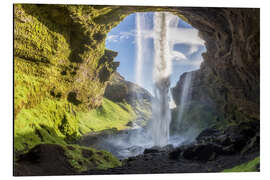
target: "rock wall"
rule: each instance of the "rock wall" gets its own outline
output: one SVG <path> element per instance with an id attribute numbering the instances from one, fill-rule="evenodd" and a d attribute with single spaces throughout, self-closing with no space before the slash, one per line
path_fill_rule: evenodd
<path id="1" fill-rule="evenodd" d="M 14 48 L 15 72 L 18 76 L 22 73 L 27 74 L 32 74 L 39 78 L 46 78 L 43 82 L 44 86 L 40 98 L 48 91 L 48 99 L 52 97 L 66 99 L 73 104 L 83 106 L 89 109 L 100 106 L 106 83 L 119 64 L 112 60 L 118 53 L 105 49 L 105 43 L 106 33 L 123 19 L 124 11 L 122 16 L 117 14 L 117 8 L 106 8 L 90 6 L 43 5 L 22 5 L 14 5 Z M 103 22 L 102 15 L 108 13 L 116 12 L 116 14 L 110 22 Z M 18 96 L 16 103 L 16 113 L 26 106 Z M 33 98 L 29 98 L 30 95 L 24 94 L 28 100 L 28 104 L 37 104 L 32 101 L 36 101 L 37 97 Z M 31 70 L 26 70 L 21 68 L 28 65 L 31 66 Z"/>
<path id="2" fill-rule="evenodd" d="M 245 121 L 259 120 L 260 92 L 260 10 L 251 8 L 175 8 L 186 17 L 189 23 L 194 27 L 199 30 L 200 37 L 205 40 L 205 45 L 207 50 L 203 55 L 204 60 L 199 70 L 193 72 L 191 101 L 195 104 L 205 106 L 206 108 L 205 112 L 210 110 L 215 112 L 215 116 L 212 116 L 208 121 L 219 121 L 224 120 L 226 124 L 236 124 Z M 179 105 L 183 82 L 185 75 L 184 73 L 179 79 L 176 87 L 172 88 L 172 93 L 175 103 Z M 196 108 L 189 108 L 189 114 L 195 113 Z"/>
<path id="3" fill-rule="evenodd" d="M 124 18 L 129 12 L 117 6 L 111 7 L 98 6 L 56 5 L 14 4 L 14 86 L 14 114 L 15 120 L 14 127 L 15 147 L 16 151 L 28 149 L 41 142 L 62 143 L 68 139 L 72 139 L 80 135 L 79 129 L 80 123 L 78 114 L 81 112 L 89 112 L 90 110 L 101 106 L 104 92 L 107 83 L 119 64 L 119 63 L 112 60 L 118 53 L 105 49 L 105 42 L 106 34 Z"/>

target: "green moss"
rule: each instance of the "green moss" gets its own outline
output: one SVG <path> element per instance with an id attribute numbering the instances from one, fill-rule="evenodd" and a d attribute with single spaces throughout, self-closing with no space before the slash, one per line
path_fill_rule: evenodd
<path id="1" fill-rule="evenodd" d="M 24 86 L 31 84 L 32 78 L 23 85 L 16 81 L 18 79 L 24 79 L 24 76 L 34 76 L 46 88 L 37 96 L 42 97 L 47 97 L 47 92 L 53 91 L 52 94 L 59 98 L 66 99 L 70 92 L 76 93 L 76 97 L 80 103 L 80 109 L 83 111 L 100 106 L 106 83 L 110 78 L 111 74 L 115 71 L 117 66 L 113 60 L 114 56 L 106 56 L 105 62 L 99 63 L 106 52 L 105 49 L 105 40 L 107 32 L 110 30 L 115 22 L 99 25 L 94 23 L 93 18 L 110 11 L 109 9 L 96 9 L 92 6 L 57 5 L 16 4 L 14 7 L 14 44 L 15 66 L 22 71 L 15 72 L 17 78 L 14 82 L 18 84 L 18 88 L 23 88 L 27 89 L 31 92 L 33 86 Z M 15 109 L 16 113 L 20 111 L 26 99 L 31 107 L 39 102 L 33 102 L 40 98 L 28 98 L 25 91 L 22 100 L 23 102 L 19 102 Z M 29 61 L 33 67 L 24 67 Z M 43 74 L 46 79 L 39 77 Z M 35 86 L 40 88 L 40 85 Z M 37 73 L 33 72 L 40 71 Z"/>
<path id="2" fill-rule="evenodd" d="M 77 114 L 81 114 L 86 113 L 92 109 L 100 106 L 102 102 L 102 97 L 106 84 L 109 79 L 111 74 L 116 68 L 113 61 L 115 54 L 110 51 L 105 51 L 105 35 L 110 29 L 111 24 L 101 25 L 94 25 L 92 19 L 100 14 L 104 14 L 108 13 L 110 8 L 106 9 L 96 9 L 92 6 L 52 5 L 16 4 L 14 7 L 14 63 L 15 67 L 14 72 L 14 101 L 14 110 L 15 122 L 14 127 L 15 147 L 15 151 L 25 151 L 39 143 L 57 142 L 63 144 L 70 141 L 80 135 L 79 130 L 79 122 Z M 102 81 L 99 75 L 103 71 L 107 71 L 106 77 Z M 69 96 L 71 94 L 75 96 L 78 103 L 74 103 Z M 108 52 L 103 63 L 99 63 L 105 52 Z M 105 122 L 103 128 L 101 122 L 100 129 L 106 129 L 107 125 Z"/>
<path id="3" fill-rule="evenodd" d="M 15 146 L 15 151 L 20 151 L 27 150 L 40 143 L 55 143 L 66 144 L 67 142 L 71 142 L 86 133 L 108 129 L 117 128 L 118 130 L 127 128 L 126 124 L 134 119 L 135 119 L 135 114 L 130 105 L 123 103 L 119 105 L 105 98 L 102 106 L 89 112 L 81 112 L 75 115 L 76 106 L 62 100 L 54 101 L 50 99 L 46 99 L 34 108 L 24 109 L 17 115 L 14 128 Z"/>
<path id="4" fill-rule="evenodd" d="M 117 104 L 105 98 L 104 97 L 102 106 L 99 108 L 86 113 L 80 113 L 79 116 L 79 129 L 80 133 L 84 134 L 87 133 L 94 131 L 100 131 L 105 129 L 109 129 L 116 128 L 120 130 L 127 128 L 126 124 L 130 121 L 134 119 L 135 119 L 135 114 L 130 105 L 126 103 L 123 103 Z"/>
<path id="5" fill-rule="evenodd" d="M 57 142 L 61 144 L 66 143 L 65 140 L 75 138 L 79 136 L 78 129 L 78 120 L 76 116 L 72 112 L 73 105 L 62 100 L 56 101 L 49 99 L 45 99 L 43 102 L 33 108 L 25 109 L 21 110 L 19 114 L 16 117 L 14 127 L 15 151 L 20 151 L 29 149 L 38 144 L 42 142 L 47 143 L 53 143 Z"/>
<path id="6" fill-rule="evenodd" d="M 260 157 L 256 157 L 256 158 L 246 163 L 244 163 L 240 165 L 234 167 L 230 169 L 226 169 L 222 171 L 224 172 L 255 172 L 257 171 L 257 167 L 260 163 Z"/>
<path id="7" fill-rule="evenodd" d="M 60 59 L 66 60 L 70 52 L 67 35 L 68 33 L 61 25 L 51 22 L 49 13 L 47 8 L 40 8 L 36 5 L 19 5 L 15 5 L 15 20 L 14 33 L 15 31 L 14 52 L 15 56 L 17 56 L 33 61 L 37 62 L 56 63 Z"/>
<path id="8" fill-rule="evenodd" d="M 111 168 L 119 166 L 121 166 L 121 162 L 110 153 L 105 151 L 99 151 L 92 148 L 84 147 L 76 145 L 69 145 L 67 146 L 63 146 L 65 150 L 65 153 L 67 157 L 69 162 L 74 169 L 79 172 L 85 171 L 89 169 L 104 169 Z"/>

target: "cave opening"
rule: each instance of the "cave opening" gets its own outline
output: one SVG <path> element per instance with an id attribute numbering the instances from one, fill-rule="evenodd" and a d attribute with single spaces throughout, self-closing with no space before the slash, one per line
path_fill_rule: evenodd
<path id="1" fill-rule="evenodd" d="M 121 62 L 117 70 L 117 75 L 126 80 L 148 91 L 151 97 L 151 109 L 152 113 L 148 120 L 145 127 L 142 126 L 135 120 L 132 127 L 140 128 L 144 129 L 134 133 L 124 143 L 122 139 L 110 139 L 111 142 L 123 145 L 128 144 L 128 149 L 132 145 L 138 147 L 147 148 L 155 146 L 163 147 L 169 144 L 177 146 L 189 138 L 196 137 L 196 133 L 192 135 L 193 131 L 189 131 L 189 134 L 184 137 L 178 133 L 174 133 L 170 132 L 172 125 L 172 118 L 177 119 L 173 121 L 174 126 L 181 126 L 182 116 L 189 98 L 191 89 L 192 71 L 198 70 L 203 59 L 202 54 L 206 49 L 203 41 L 199 36 L 198 30 L 193 27 L 185 21 L 177 16 L 169 12 L 137 12 L 128 16 L 107 34 L 106 43 L 106 48 L 118 52 L 114 61 Z M 181 94 L 180 105 L 176 106 L 172 97 L 171 90 L 178 82 L 183 74 L 184 78 L 183 87 Z M 132 101 L 136 100 L 140 107 L 144 109 L 144 98 L 141 98 L 142 94 L 135 91 L 132 96 Z M 173 109 L 177 109 L 177 117 L 172 117 L 172 113 Z M 137 152 L 126 156 L 133 156 L 139 151 L 134 151 Z M 180 128 L 173 128 L 178 131 Z M 125 153 L 121 152 L 122 156 Z"/>

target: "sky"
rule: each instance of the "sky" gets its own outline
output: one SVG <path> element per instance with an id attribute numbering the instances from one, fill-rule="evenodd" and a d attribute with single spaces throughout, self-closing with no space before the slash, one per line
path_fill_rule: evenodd
<path id="1" fill-rule="evenodd" d="M 178 23 L 177 27 L 169 30 L 170 41 L 173 41 L 173 47 L 171 51 L 175 56 L 172 61 L 171 87 L 175 86 L 181 74 L 198 69 L 203 59 L 201 55 L 205 50 L 204 41 L 199 38 L 197 30 L 179 18 L 177 18 Z M 120 65 L 117 70 L 127 81 L 135 82 L 136 60 L 136 15 L 135 13 L 128 16 L 117 26 L 110 31 L 107 36 L 106 41 L 106 48 L 119 52 L 114 61 L 119 61 Z M 147 43 L 149 53 L 144 53 L 143 65 L 141 77 L 142 77 L 143 81 L 141 85 L 145 88 L 150 92 L 152 92 L 153 86 L 153 73 L 154 55 L 154 51 L 153 38 L 147 38 L 147 33 L 145 33 L 145 37 L 144 43 Z M 147 13 L 143 13 L 146 18 L 147 16 L 146 29 L 151 30 L 153 29 L 153 12 L 149 12 Z"/>

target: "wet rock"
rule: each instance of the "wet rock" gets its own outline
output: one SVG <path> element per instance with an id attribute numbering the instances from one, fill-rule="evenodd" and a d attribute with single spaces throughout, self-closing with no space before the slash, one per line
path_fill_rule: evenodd
<path id="1" fill-rule="evenodd" d="M 182 151 L 183 151 L 183 148 L 180 147 L 179 149 L 179 147 L 175 149 L 169 153 L 169 158 L 173 160 L 177 160 L 180 156 Z"/>
<path id="2" fill-rule="evenodd" d="M 223 134 L 217 137 L 215 142 L 224 146 L 226 146 L 230 145 L 231 141 L 229 137 L 225 134 Z"/>
<path id="3" fill-rule="evenodd" d="M 259 151 L 260 147 L 260 137 L 258 132 L 255 136 L 248 141 L 246 146 L 242 149 L 241 154 L 251 153 L 252 152 Z"/>
<path id="4" fill-rule="evenodd" d="M 212 144 L 208 143 L 210 144 L 197 144 L 189 147 L 183 150 L 182 155 L 184 158 L 192 160 L 207 161 L 215 159 L 215 156 L 216 158 L 217 154 L 221 154 L 223 152 L 222 147 L 221 147 L 217 145 Z"/>
<path id="5" fill-rule="evenodd" d="M 133 146 L 128 148 L 127 149 L 127 150 L 134 154 L 140 154 L 138 153 L 143 152 L 143 147 L 139 146 Z"/>
<path id="6" fill-rule="evenodd" d="M 224 130 L 208 129 L 202 131 L 196 139 L 196 140 L 198 144 L 209 143 L 215 144 L 222 147 L 224 155 L 225 154 L 233 154 L 248 151 L 248 149 L 254 149 L 252 148 L 258 149 L 259 143 L 259 125 L 256 121 L 254 122 L 247 122 L 241 123 L 238 125 L 230 126 L 228 127 Z"/>
<path id="7" fill-rule="evenodd" d="M 144 150 L 144 154 L 157 153 L 159 153 L 161 150 L 161 148 L 157 147 L 151 147 L 153 148 L 146 149 Z"/>
<path id="8" fill-rule="evenodd" d="M 144 154 L 158 153 L 161 152 L 169 152 L 173 150 L 174 149 L 173 145 L 169 144 L 170 145 L 167 145 L 163 147 L 153 146 L 155 147 L 149 148 L 144 150 Z"/>
<path id="9" fill-rule="evenodd" d="M 201 132 L 196 139 L 196 143 L 191 144 L 182 146 L 177 148 L 173 150 L 169 153 L 169 158 L 176 160 L 182 157 L 186 159 L 192 160 L 207 161 L 215 159 L 217 156 L 241 154 L 248 152 L 254 152 L 259 150 L 259 144 L 260 136 L 258 131 L 255 136 L 254 134 L 258 129 L 256 123 L 242 123 L 237 126 L 230 126 L 224 130 L 219 130 L 212 128 L 207 129 Z M 253 137 L 250 136 L 254 135 Z"/>
<path id="10" fill-rule="evenodd" d="M 211 138 L 211 137 L 215 135 L 220 131 L 216 131 L 218 130 L 211 128 L 209 128 L 205 130 L 200 133 L 196 139 L 198 141 L 203 141 Z"/>
<path id="11" fill-rule="evenodd" d="M 161 148 L 161 151 L 168 151 L 168 152 L 173 150 L 174 148 L 172 144 L 169 144 Z"/>

